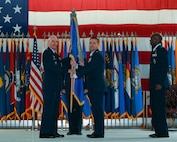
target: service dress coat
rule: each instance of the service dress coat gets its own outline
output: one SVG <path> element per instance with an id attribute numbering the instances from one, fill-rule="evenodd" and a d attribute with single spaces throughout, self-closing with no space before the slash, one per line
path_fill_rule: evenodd
<path id="1" fill-rule="evenodd" d="M 43 63 L 44 69 L 42 86 L 43 92 L 43 99 L 44 101 L 42 118 L 40 132 L 41 135 L 49 134 L 50 135 L 55 135 L 57 132 L 57 122 L 59 113 L 59 108 L 60 92 L 62 88 L 63 80 L 62 65 L 62 61 L 59 56 L 55 53 L 48 47 L 44 52 L 43 55 Z"/>
<path id="2" fill-rule="evenodd" d="M 88 63 L 84 66 L 83 67 L 79 66 L 78 70 L 76 70 L 76 75 L 79 77 L 86 75 L 88 92 L 88 95 L 90 99 L 91 104 L 91 108 L 94 119 L 94 134 L 97 135 L 104 135 L 104 116 L 103 99 L 106 88 L 106 85 L 104 77 L 104 59 L 100 51 L 96 49 L 88 61 Z"/>
<path id="3" fill-rule="evenodd" d="M 158 46 L 153 49 L 150 59 L 150 104 L 152 111 L 152 121 L 155 131 L 156 134 L 161 135 L 168 135 L 168 130 L 166 120 L 166 85 L 168 66 L 168 57 L 166 49 L 160 44 Z M 162 89 L 160 90 L 156 90 L 155 88 L 156 84 L 158 84 L 162 86 Z"/>

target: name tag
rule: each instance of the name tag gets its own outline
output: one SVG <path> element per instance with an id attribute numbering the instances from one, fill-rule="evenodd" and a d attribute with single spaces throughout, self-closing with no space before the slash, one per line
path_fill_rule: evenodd
<path id="1" fill-rule="evenodd" d="M 156 52 L 155 54 L 152 54 L 152 57 L 157 57 L 157 56 Z"/>
<path id="2" fill-rule="evenodd" d="M 92 58 L 91 60 L 91 56 L 88 61 L 88 63 L 91 62 Z"/>

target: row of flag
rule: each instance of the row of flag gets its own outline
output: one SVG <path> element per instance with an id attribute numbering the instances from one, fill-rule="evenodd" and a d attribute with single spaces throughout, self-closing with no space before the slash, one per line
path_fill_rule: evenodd
<path id="1" fill-rule="evenodd" d="M 177 71 L 177 67 L 176 69 L 177 65 L 177 37 L 175 41 L 174 37 L 170 38 L 165 36 L 164 43 L 164 47 L 167 49 L 168 53 L 168 63 L 169 67 L 168 74 L 169 84 L 172 85 L 177 84 L 177 77 L 176 79 Z"/>
<path id="2" fill-rule="evenodd" d="M 20 120 L 25 118 L 32 119 L 32 109 L 36 112 L 37 116 L 34 117 L 40 118 L 42 111 L 43 102 L 42 95 L 42 90 L 41 85 L 42 79 L 40 69 L 41 65 L 41 59 L 40 61 L 41 54 L 38 53 L 37 42 L 36 36 L 34 36 L 33 45 L 33 51 L 31 56 L 29 45 L 29 41 L 22 39 L 9 39 L 5 40 L 1 39 L 0 66 L 0 116 L 1 120 L 14 119 Z M 143 111 L 143 101 L 141 79 L 141 73 L 139 64 L 139 60 L 137 44 L 136 38 L 132 38 L 130 41 L 126 38 L 120 38 L 112 39 L 102 38 L 100 48 L 105 59 L 105 77 L 107 84 L 108 92 L 105 96 L 105 117 L 123 118 L 124 117 L 135 118 L 141 115 Z M 170 83 L 170 85 L 176 84 L 176 64 L 177 52 L 175 47 L 176 41 L 172 38 L 164 38 L 164 47 L 168 50 L 169 64 L 169 71 L 168 75 Z M 58 46 L 58 54 L 63 58 L 67 57 L 70 46 L 69 47 L 70 41 L 66 39 L 60 39 Z M 83 113 L 84 117 L 90 117 L 91 115 L 90 103 L 87 95 L 79 95 L 83 98 L 77 98 L 84 102 Z M 82 50 L 84 58 L 88 59 L 88 52 L 86 52 L 85 38 L 82 41 Z M 64 99 L 62 99 L 62 110 L 62 114 L 60 110 L 60 116 L 63 115 L 63 111 L 66 110 L 65 103 L 66 103 Z M 128 47 L 129 43 L 130 42 L 131 47 Z M 3 42 L 7 42 L 4 45 Z"/>
<path id="3" fill-rule="evenodd" d="M 111 114 L 111 117 L 120 118 L 125 117 L 132 118 L 136 118 L 142 114 L 143 110 L 143 99 L 142 95 L 141 76 L 137 46 L 136 42 L 136 38 L 132 39 L 131 42 L 131 50 L 129 49 L 128 44 L 128 38 L 119 38 L 117 41 L 115 40 L 108 41 L 103 39 L 102 42 L 102 52 L 105 57 L 106 64 L 105 69 L 107 88 L 107 93 L 105 96 L 105 114 L 108 118 Z"/>
<path id="4" fill-rule="evenodd" d="M 49 0 L 42 1 L 40 0 L 28 0 L 24 1 L 18 0 L 15 1 L 11 0 L 0 0 L 0 12 L 2 16 L 0 18 L 0 32 L 11 34 L 12 33 L 16 34 L 21 33 L 27 34 L 29 30 L 31 35 L 35 24 L 38 28 L 38 39 L 42 39 L 43 32 L 56 32 L 69 31 L 70 27 L 69 18 L 70 11 L 73 7 L 80 12 L 78 12 L 80 34 L 84 32 L 89 35 L 91 28 L 96 34 L 100 31 L 105 33 L 114 31 L 119 32 L 128 31 L 129 33 L 135 30 L 139 37 L 137 38 L 140 51 L 140 61 L 142 76 L 142 86 L 145 91 L 148 91 L 148 77 L 147 73 L 149 68 L 149 60 L 146 55 L 150 55 L 150 51 L 148 47 L 149 37 L 152 32 L 160 32 L 164 33 L 168 31 L 170 33 L 176 32 L 177 23 L 172 19 L 176 19 L 177 7 L 176 3 L 170 1 L 162 0 L 159 4 L 158 0 L 150 0 L 146 3 L 140 0 L 136 0 L 136 2 L 130 4 L 129 0 L 126 0 L 115 3 L 115 0 L 103 0 L 98 5 L 96 0 L 91 4 L 89 0 L 82 2 L 78 1 L 72 2 L 73 1 L 53 0 L 52 4 Z M 18 53 L 16 49 L 17 43 L 13 41 L 12 41 L 9 47 L 10 51 L 9 55 L 5 53 L 1 61 L 5 66 L 5 78 L 3 78 L 4 71 L 1 72 L 0 81 L 0 92 L 3 90 L 4 80 L 11 83 L 6 83 L 5 91 L 7 92 L 5 100 L 1 94 L 2 99 L 0 101 L 1 112 L 0 117 L 4 119 L 20 119 L 19 105 L 22 106 L 19 100 L 25 100 L 25 107 L 28 106 L 23 114 L 23 116 L 30 118 L 31 107 L 38 108 L 40 113 L 41 112 L 42 104 L 42 96 L 36 92 L 41 91 L 39 84 L 37 91 L 33 85 L 37 82 L 41 82 L 40 73 L 38 76 L 39 71 L 30 74 L 31 68 L 33 63 L 30 62 L 34 59 L 36 65 L 32 68 L 39 70 L 39 66 L 35 59 L 27 58 L 26 54 L 29 50 L 25 52 L 25 80 L 26 90 L 20 89 L 21 91 L 26 93 L 25 99 L 19 97 L 19 89 L 19 84 L 24 84 L 18 79 L 19 73 L 19 60 L 23 59 L 22 55 L 17 57 Z M 128 60 L 124 60 L 127 55 L 126 51 L 124 55 L 124 46 L 121 40 L 121 45 L 122 49 L 120 49 L 121 53 L 117 58 L 122 60 L 123 65 L 119 64 L 119 68 L 113 68 L 118 71 L 114 73 L 108 73 L 112 76 L 114 85 L 116 85 L 114 77 L 117 73 L 121 74 L 121 67 L 123 72 L 123 77 L 119 75 L 118 82 L 124 82 L 123 84 L 119 84 L 120 91 L 126 93 L 118 102 L 110 101 L 106 102 L 109 95 L 105 96 L 105 116 L 124 116 L 125 114 L 128 116 L 134 115 L 133 111 L 130 107 L 133 103 L 133 89 L 129 90 L 132 76 L 132 60 L 130 55 Z M 164 46 L 167 48 L 169 55 L 169 79 L 171 80 L 171 84 L 175 84 L 177 82 L 177 78 L 175 78 L 175 74 L 177 74 L 177 68 L 174 72 L 174 63 L 177 67 L 176 59 L 177 61 L 177 43 L 176 41 L 175 58 L 172 50 L 175 46 L 175 41 L 171 42 L 171 39 L 167 38 L 166 37 Z M 116 61 L 114 49 L 113 50 L 113 55 L 106 53 L 107 51 L 111 50 L 110 46 L 114 47 L 114 44 L 106 43 L 104 39 L 104 48 L 108 48 L 103 54 L 112 59 L 113 58 L 113 62 Z M 113 110 L 119 105 L 120 100 L 125 103 L 126 109 L 122 106 L 118 113 L 112 113 L 117 111 Z M 61 51 L 61 56 L 67 56 L 67 50 Z M 35 95 L 26 95 L 31 93 L 30 89 L 34 89 L 31 91 L 38 96 L 31 97 Z M 28 81 L 33 74 L 35 75 L 31 81 Z M 110 86 L 110 94 L 114 94 L 112 89 Z M 121 100 L 126 96 L 126 102 Z M 110 67 L 105 65 L 105 69 L 105 70 L 110 71 L 106 67 Z M 119 47 L 117 42 L 116 46 L 118 51 Z M 29 46 L 29 42 L 23 45 Z M 9 92 L 14 95 L 10 97 Z M 1 56 L 2 54 L 2 44 L 1 45 Z M 150 17 L 148 18 L 140 18 L 138 17 Z M 12 50 L 10 49 L 14 46 L 16 47 Z M 37 40 L 36 37 L 34 37 L 34 41 Z M 49 20 L 45 20 L 47 16 Z M 130 54 L 131 50 L 129 49 L 129 56 Z M 28 86 L 31 82 L 31 87 Z M 53 14 L 55 11 L 55 17 Z M 132 18 L 126 18 L 128 17 L 134 17 Z M 105 21 L 105 17 L 107 17 Z M 38 78 L 38 80 L 34 80 Z M 21 70 L 20 75 L 21 76 Z"/>
<path id="5" fill-rule="evenodd" d="M 84 2 L 77 1 L 73 2 L 72 0 L 65 1 L 61 0 L 53 0 L 52 4 L 49 0 L 42 1 L 40 0 L 28 0 L 24 1 L 18 0 L 0 0 L 0 12 L 2 16 L 0 18 L 0 32 L 8 33 L 9 38 L 12 32 L 16 35 L 19 33 L 23 33 L 26 35 L 28 31 L 30 35 L 32 35 L 34 31 L 33 27 L 37 25 L 38 41 L 39 47 L 42 47 L 43 37 L 44 39 L 44 33 L 52 33 L 57 34 L 56 32 L 60 33 L 59 38 L 63 31 L 70 32 L 70 18 L 69 16 L 72 8 L 76 9 L 79 23 L 80 38 L 81 37 L 81 33 L 85 33 L 87 38 L 91 37 L 90 36 L 90 31 L 93 30 L 94 31 L 94 35 L 98 35 L 99 32 L 104 33 L 110 33 L 114 31 L 117 33 L 127 32 L 129 33 L 134 32 L 138 35 L 137 37 L 139 53 L 140 63 L 142 74 L 142 80 L 143 90 L 148 91 L 149 76 L 147 72 L 149 69 L 149 58 L 145 58 L 150 55 L 151 50 L 149 42 L 150 36 L 153 32 L 160 32 L 164 35 L 166 33 L 176 35 L 177 24 L 174 20 L 177 16 L 177 4 L 173 2 L 164 0 L 158 1 L 160 0 L 150 0 L 146 2 L 139 0 L 135 0 L 136 2 L 130 4 L 129 0 L 119 0 L 116 4 L 115 0 L 104 0 L 98 4 L 97 0 L 93 1 L 92 4 L 89 0 L 85 0 Z M 47 16 L 48 20 L 45 20 Z M 31 36 L 30 41 L 33 37 Z M 133 18 L 126 18 L 131 17 Z M 143 17 L 145 18 L 138 18 Z"/>
<path id="6" fill-rule="evenodd" d="M 37 57 L 39 56 L 38 49 L 37 51 L 36 37 L 34 37 L 34 45 L 33 47 L 32 60 L 29 46 L 29 42 L 27 39 L 26 44 L 25 44 L 25 43 L 24 39 L 19 40 L 21 39 L 15 40 L 16 39 L 6 40 L 1 39 L 1 64 L 2 68 L 0 70 L 1 74 L 0 79 L 1 77 L 0 99 L 0 114 L 1 120 L 5 120 L 9 119 L 20 120 L 21 118 L 30 119 L 32 118 L 32 109 L 35 110 L 42 110 L 42 92 L 41 81 L 42 83 L 41 73 L 35 73 L 38 72 L 38 68 L 35 68 L 40 66 L 40 63 Z M 3 47 L 3 42 L 5 41 L 6 43 L 6 47 Z M 3 48 L 7 49 L 6 50 L 5 54 L 3 54 Z M 26 45 L 26 52 L 25 51 L 25 45 Z"/>

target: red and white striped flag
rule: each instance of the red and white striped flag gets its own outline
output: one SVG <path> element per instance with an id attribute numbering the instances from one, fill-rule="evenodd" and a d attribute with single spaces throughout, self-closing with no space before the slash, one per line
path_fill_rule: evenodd
<path id="1" fill-rule="evenodd" d="M 31 65 L 30 76 L 30 82 L 29 86 L 31 93 L 31 94 L 30 98 L 32 103 L 31 104 L 31 108 L 35 110 L 32 111 L 37 112 L 37 119 L 41 117 L 42 111 L 43 102 L 42 87 L 42 76 L 40 70 L 40 60 L 38 50 L 37 43 L 37 39 L 35 34 L 34 37 L 33 49 Z"/>
<path id="2" fill-rule="evenodd" d="M 52 0 L 52 2 L 49 0 L 29 0 L 28 19 L 28 26 L 31 33 L 33 32 L 33 27 L 34 25 L 38 26 L 38 34 L 42 36 L 44 32 L 51 32 L 55 33 L 57 32 L 61 33 L 66 31 L 69 32 L 70 18 L 70 13 L 72 9 L 76 9 L 79 29 L 81 35 L 84 31 L 88 37 L 91 29 L 94 33 L 95 36 L 99 32 L 109 33 L 114 31 L 121 32 L 126 32 L 130 33 L 132 32 L 136 32 L 138 36 L 144 37 L 148 37 L 154 32 L 160 32 L 164 33 L 167 32 L 171 33 L 177 31 L 177 26 L 176 22 L 177 16 L 177 4 L 172 0 L 147 0 L 149 1 L 141 0 L 133 0 L 131 3 L 130 0 L 83 0 L 79 0 L 75 1 L 71 0 L 63 1 L 65 0 Z"/>
<path id="3" fill-rule="evenodd" d="M 129 0 L 83 0 L 85 1 L 79 0 L 76 1 L 70 0 L 65 1 L 61 0 L 52 0 L 52 3 L 48 0 L 30 0 L 28 10 L 28 26 L 30 33 L 33 33 L 33 27 L 35 24 L 38 28 L 38 38 L 42 38 L 44 32 L 57 34 L 58 31 L 61 36 L 61 33 L 67 31 L 68 34 L 70 30 L 70 13 L 73 8 L 76 9 L 80 35 L 80 38 L 84 31 L 86 35 L 86 51 L 89 51 L 88 46 L 90 34 L 91 29 L 96 36 L 98 32 L 106 34 L 106 33 L 111 34 L 111 32 L 119 33 L 126 32 L 130 34 L 132 32 L 137 34 L 137 40 L 139 56 L 141 74 L 142 82 L 142 87 L 145 91 L 149 90 L 149 61 L 151 49 L 149 41 L 150 37 L 153 32 L 161 32 L 162 34 L 169 33 L 177 33 L 177 4 L 172 0 L 150 0 L 146 1 L 142 0 L 134 0 L 131 4 Z M 43 45 L 42 44 L 39 40 L 39 44 Z"/>

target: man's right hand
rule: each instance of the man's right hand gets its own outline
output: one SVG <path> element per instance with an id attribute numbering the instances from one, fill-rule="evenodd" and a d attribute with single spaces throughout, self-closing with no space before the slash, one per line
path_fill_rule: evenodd
<path id="1" fill-rule="evenodd" d="M 84 59 L 80 59 L 82 60 L 79 60 L 79 64 L 80 66 L 84 66 Z"/>
<path id="2" fill-rule="evenodd" d="M 72 67 L 76 67 L 77 65 L 76 61 L 74 60 L 76 59 L 72 59 L 70 60 L 70 64 Z"/>

